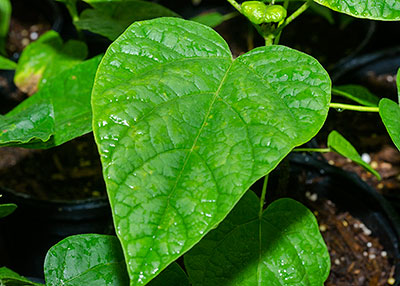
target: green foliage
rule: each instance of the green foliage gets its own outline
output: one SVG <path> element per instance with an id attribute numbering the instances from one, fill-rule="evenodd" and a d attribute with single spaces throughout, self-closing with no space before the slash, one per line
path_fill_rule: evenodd
<path id="1" fill-rule="evenodd" d="M 213 30 L 200 24 L 176 18 L 162 18 L 134 24 L 110 46 L 98 70 L 92 96 L 94 131 L 102 161 L 117 234 L 120 238 L 127 262 L 132 286 L 148 282 L 162 270 L 194 245 L 224 218 L 250 186 L 258 179 L 268 173 L 295 147 L 307 142 L 318 132 L 326 118 L 330 99 L 331 85 L 328 74 L 314 58 L 283 46 L 260 47 L 233 60 L 226 42 Z"/>
<path id="2" fill-rule="evenodd" d="M 0 0 L 0 54 L 5 54 L 5 46 L 9 28 L 12 9 L 11 5 L 10 0 Z M 2 69 L 1 66 L 1 61 L 0 64 L 0 69 Z"/>
<path id="3" fill-rule="evenodd" d="M 45 277 L 47 286 L 57 286 L 61 285 L 70 286 L 80 286 L 84 285 L 97 286 L 111 285 L 114 286 L 124 286 L 129 285 L 129 280 L 122 250 L 117 238 L 113 236 L 92 234 L 85 234 L 68 237 L 51 248 L 47 254 L 44 265 Z M 148 285 L 151 286 L 172 285 L 177 286 L 189 286 L 188 279 L 186 275 L 180 267 L 176 264 L 172 264 Z"/>
<path id="4" fill-rule="evenodd" d="M 0 117 L 0 146 L 17 146 L 35 148 L 47 148 L 60 145 L 74 138 L 87 133 L 91 131 L 91 110 L 90 99 L 96 70 L 102 57 L 97 57 L 83 62 L 68 70 L 63 72 L 55 77 L 42 88 L 39 92 L 27 99 L 6 115 Z"/>
<path id="5" fill-rule="evenodd" d="M 375 170 L 368 164 L 361 159 L 361 157 L 354 147 L 340 134 L 337 131 L 333 131 L 329 134 L 328 139 L 328 147 L 343 156 L 350 159 L 354 162 L 360 165 L 373 174 L 380 180 L 381 178 L 380 174 Z"/>
<path id="6" fill-rule="evenodd" d="M 88 53 L 86 45 L 82 42 L 73 40 L 63 44 L 61 37 L 55 31 L 49 31 L 41 36 L 38 40 L 32 43 L 25 48 L 18 63 L 14 80 L 18 88 L 24 92 L 29 94 L 33 94 L 47 82 L 51 78 L 62 72 L 71 68 L 86 58 Z"/>
<path id="7" fill-rule="evenodd" d="M 32 282 L 9 269 L 5 267 L 1 267 L 0 270 L 0 285 L 3 286 L 38 286 L 43 284 L 41 284 Z"/>
<path id="8" fill-rule="evenodd" d="M 347 14 L 353 16 L 353 17 L 370 19 L 392 21 L 396 20 L 400 20 L 400 6 L 399 1 L 375 0 L 355 0 L 351 1 L 335 0 L 314 0 L 314 1 L 335 11 Z"/>
<path id="9" fill-rule="evenodd" d="M 264 21 L 267 23 L 277 23 L 285 19 L 287 15 L 287 11 L 286 10 L 283 6 L 277 5 L 271 5 L 267 7 L 266 12 L 264 16 Z"/>
<path id="10" fill-rule="evenodd" d="M 203 24 L 210 27 L 216 27 L 222 23 L 223 21 L 224 23 L 224 16 L 221 14 L 217 12 L 211 12 L 209 13 L 202 14 L 200 15 L 192 18 L 189 20 L 194 21 Z"/>
<path id="11" fill-rule="evenodd" d="M 379 102 L 379 113 L 384 124 L 390 136 L 396 147 L 400 150 L 400 106 L 395 102 L 389 99 L 385 98 Z"/>
<path id="12" fill-rule="evenodd" d="M 375 95 L 371 93 L 368 89 L 362 86 L 356 85 L 343 85 L 341 86 L 336 86 L 332 88 L 332 93 L 335 95 L 341 96 L 347 98 L 365 106 L 373 107 L 377 107 L 379 103 L 379 98 Z"/>
<path id="13" fill-rule="evenodd" d="M 266 5 L 262 2 L 258 1 L 244 1 L 241 6 L 241 11 L 252 23 L 257 24 L 276 22 L 279 22 L 286 18 L 287 12 L 285 8 L 279 5 Z"/>
<path id="14" fill-rule="evenodd" d="M 194 286 L 210 286 L 227 285 L 248 286 L 257 285 L 262 286 L 299 285 L 322 285 L 328 276 L 330 265 L 329 253 L 320 234 L 317 222 L 314 216 L 306 207 L 291 199 L 281 199 L 274 202 L 260 215 L 258 211 L 259 205 L 259 200 L 253 192 L 249 191 L 239 202 L 228 216 L 221 224 L 185 255 L 185 265 Z"/>
<path id="15" fill-rule="evenodd" d="M 2 56 L 0 56 L 0 70 L 12 70 L 16 69 L 17 65 L 16 63 Z"/>
<path id="16" fill-rule="evenodd" d="M 14 212 L 17 207 L 17 205 L 13 204 L 0 204 L 0 218 L 6 217 L 7 216 Z"/>
<path id="17" fill-rule="evenodd" d="M 114 40 L 131 24 L 135 21 L 157 18 L 158 17 L 179 17 L 179 15 L 164 7 L 158 4 L 151 2 L 136 0 L 83 0 L 93 7 L 93 9 L 87 9 L 82 12 L 78 21 L 74 22 L 78 28 L 88 30 L 106 37 L 112 40 Z"/>

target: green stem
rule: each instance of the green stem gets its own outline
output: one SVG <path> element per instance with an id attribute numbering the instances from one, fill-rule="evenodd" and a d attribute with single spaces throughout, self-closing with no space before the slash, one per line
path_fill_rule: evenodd
<path id="1" fill-rule="evenodd" d="M 295 152 L 312 152 L 327 153 L 333 151 L 329 148 L 296 148 L 292 150 Z"/>
<path id="2" fill-rule="evenodd" d="M 241 5 L 234 0 L 227 0 L 235 9 L 241 13 Z"/>
<path id="3" fill-rule="evenodd" d="M 330 103 L 330 108 L 340 109 L 345 110 L 350 110 L 364 112 L 379 112 L 379 107 L 371 107 L 354 105 L 337 103 Z"/>
<path id="4" fill-rule="evenodd" d="M 266 195 L 266 191 L 268 182 L 269 175 L 267 174 L 264 178 L 263 189 L 262 187 L 262 192 L 260 200 L 260 201 L 259 218 L 261 219 L 264 207 Z"/>
<path id="5" fill-rule="evenodd" d="M 283 29 L 299 16 L 309 8 L 312 2 L 312 0 L 307 0 L 306 2 L 288 17 L 286 19 L 283 23 L 283 24 L 279 26 L 275 33 L 275 35 L 279 35 Z"/>

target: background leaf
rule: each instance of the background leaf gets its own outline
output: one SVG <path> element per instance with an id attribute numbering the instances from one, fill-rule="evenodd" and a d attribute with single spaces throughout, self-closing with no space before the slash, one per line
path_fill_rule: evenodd
<path id="1" fill-rule="evenodd" d="M 13 204 L 0 204 L 0 218 L 6 217 L 7 216 L 14 212 L 17 207 L 17 205 Z"/>
<path id="2" fill-rule="evenodd" d="M 360 165 L 373 174 L 379 179 L 377 180 L 381 180 L 381 177 L 379 173 L 375 170 L 368 164 L 361 159 L 361 157 L 354 147 L 340 134 L 336 131 L 333 131 L 329 134 L 328 139 L 328 147 L 334 150 L 334 151 Z"/>
<path id="3" fill-rule="evenodd" d="M 0 285 L 9 286 L 36 286 L 43 285 L 38 283 L 34 283 L 24 277 L 5 267 L 1 267 L 0 270 Z"/>
<path id="4" fill-rule="evenodd" d="M 257 285 L 262 286 L 307 285 L 322 285 L 328 276 L 330 267 L 330 258 L 327 248 L 319 231 L 317 222 L 313 214 L 301 204 L 291 199 L 281 199 L 274 202 L 264 211 L 262 217 L 258 214 L 259 200 L 253 192 L 249 190 L 224 221 L 204 238 L 190 251 L 185 256 L 185 265 L 194 286 L 217 286 L 221 285 L 250 286 Z"/>
<path id="5" fill-rule="evenodd" d="M 0 56 L 0 70 L 12 70 L 16 69 L 17 65 L 16 63 L 10 60 L 9 59 L 2 56 Z"/>
<path id="6" fill-rule="evenodd" d="M 92 130 L 91 121 L 91 110 L 90 99 L 96 71 L 101 59 L 100 56 L 81 63 L 57 76 L 42 89 L 37 93 L 24 101 L 14 109 L 4 116 L 0 117 L 0 146 L 15 146 L 35 148 L 47 148 L 60 145 L 72 139 L 85 134 Z"/>
<path id="7" fill-rule="evenodd" d="M 44 266 L 45 270 L 46 285 L 51 286 L 57 286 L 61 285 L 70 286 L 80 286 L 84 285 L 97 286 L 102 286 L 106 285 L 115 286 L 125 286 L 129 285 L 129 278 L 127 273 L 123 254 L 118 239 L 114 236 L 91 234 L 86 234 L 68 237 L 51 248 L 46 257 Z M 189 286 L 188 278 L 178 264 L 175 263 L 166 269 L 155 279 L 148 285 L 153 286 L 163 286 L 167 285 L 180 286 Z"/>
<path id="8" fill-rule="evenodd" d="M 0 51 L 1 55 L 6 53 L 5 47 L 6 45 L 6 41 L 9 29 L 12 8 L 11 4 L 9 0 L 0 0 Z"/>
<path id="9" fill-rule="evenodd" d="M 179 15 L 164 7 L 158 4 L 150 2 L 135 0 L 83 0 L 93 7 L 93 9 L 87 9 L 82 12 L 78 21 L 74 22 L 78 28 L 88 30 L 106 37 L 114 41 L 133 22 L 160 17 L 179 17 Z"/>
<path id="10" fill-rule="evenodd" d="M 396 147 L 400 150 L 400 108 L 398 104 L 390 99 L 385 98 L 380 101 L 379 106 L 379 113 L 384 124 L 390 136 Z"/>
<path id="11" fill-rule="evenodd" d="M 374 0 L 354 0 L 350 1 L 336 0 L 314 0 L 314 1 L 335 11 L 347 14 L 358 18 L 362 18 L 380 20 L 385 20 L 389 21 L 396 20 L 400 20 L 400 1 Z"/>
<path id="12" fill-rule="evenodd" d="M 22 53 L 18 63 L 14 79 L 15 83 L 20 90 L 31 95 L 35 93 L 41 85 L 42 77 L 46 82 L 51 77 L 53 77 L 62 72 L 71 68 L 86 58 L 88 52 L 85 44 L 74 40 L 69 41 L 64 45 L 61 38 L 57 32 L 53 31 L 49 31 L 44 34 L 36 41 L 27 46 Z"/>
<path id="13" fill-rule="evenodd" d="M 368 89 L 362 86 L 356 85 L 343 85 L 341 86 L 336 86 L 332 88 L 332 92 L 334 95 L 338 95 L 347 98 L 365 106 L 376 107 L 378 106 L 379 102 L 379 98 L 375 95 L 371 93 Z"/>
<path id="14" fill-rule="evenodd" d="M 211 12 L 209 13 L 205 13 L 192 18 L 190 20 L 203 24 L 210 27 L 215 27 L 219 25 L 223 22 L 224 22 L 224 16 L 221 14 L 217 12 Z"/>
<path id="15" fill-rule="evenodd" d="M 188 250 L 225 217 L 245 192 L 255 181 L 269 172 L 295 147 L 309 141 L 320 129 L 327 115 L 331 93 L 329 76 L 316 60 L 302 53 L 283 46 L 259 47 L 233 61 L 227 43 L 213 30 L 201 24 L 176 18 L 160 18 L 134 24 L 110 46 L 97 72 L 92 98 L 95 137 L 102 159 L 104 175 L 111 203 L 116 230 L 121 242 L 129 267 L 128 271 L 133 285 L 147 283 L 169 264 Z"/>

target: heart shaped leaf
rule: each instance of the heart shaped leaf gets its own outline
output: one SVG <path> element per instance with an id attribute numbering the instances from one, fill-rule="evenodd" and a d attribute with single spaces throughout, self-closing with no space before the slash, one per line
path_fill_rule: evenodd
<path id="1" fill-rule="evenodd" d="M 322 285 L 328 276 L 330 267 L 330 258 L 327 248 L 319 231 L 317 222 L 313 214 L 301 204 L 291 199 L 281 199 L 274 202 L 259 216 L 259 200 L 253 192 L 249 191 L 221 224 L 185 255 L 185 265 L 193 286 L 212 286 L 225 285 L 250 286 L 317 285 Z"/>
<path id="2" fill-rule="evenodd" d="M 110 285 L 111 286 L 124 286 L 129 285 L 129 280 L 123 255 L 118 239 L 114 236 L 91 234 L 86 234 L 68 237 L 51 248 L 46 257 L 44 267 L 46 281 L 46 285 L 51 286 L 57 286 L 61 285 L 70 286 L 79 286 L 83 285 L 98 286 Z M 151 286 L 167 285 L 182 286 L 189 285 L 188 278 L 181 268 L 177 264 L 173 264 L 163 271 L 156 279 L 152 281 Z"/>
<path id="3" fill-rule="evenodd" d="M 17 207 L 17 205 L 13 204 L 0 204 L 0 218 L 6 217 L 7 216 L 14 212 Z"/>
<path id="4" fill-rule="evenodd" d="M 333 10 L 338 12 L 345 13 L 354 17 L 370 19 L 391 21 L 392 20 L 400 20 L 400 1 L 374 0 L 354 0 L 350 1 L 336 0 L 314 0 L 315 2 L 327 7 Z"/>
<path id="5" fill-rule="evenodd" d="M 380 101 L 379 106 L 379 113 L 384 124 L 390 136 L 396 147 L 400 150 L 400 106 L 395 102 L 389 99 L 385 98 Z"/>
<path id="6" fill-rule="evenodd" d="M 326 118 L 330 100 L 331 85 L 329 76 L 317 61 L 311 57 L 286 47 L 276 46 L 258 48 L 234 60 L 226 43 L 215 31 L 201 24 L 176 18 L 161 18 L 134 24 L 110 46 L 99 67 L 92 96 L 95 138 L 98 144 L 117 234 L 122 244 L 132 285 L 141 285 L 147 283 L 169 264 L 191 248 L 216 225 L 221 222 L 242 196 L 256 180 L 269 172 L 295 147 L 308 141 L 318 132 Z"/>
<path id="7" fill-rule="evenodd" d="M 328 139 L 328 147 L 330 148 L 339 154 L 349 159 L 358 164 L 377 177 L 378 180 L 382 180 L 380 174 L 367 163 L 363 161 L 361 157 L 357 151 L 347 139 L 346 139 L 340 134 L 336 131 L 333 131 L 329 134 Z"/>
<path id="8" fill-rule="evenodd" d="M 36 148 L 47 148 L 60 145 L 74 138 L 92 131 L 91 122 L 91 110 L 90 99 L 96 71 L 102 57 L 97 57 L 79 64 L 55 77 L 42 89 L 37 93 L 27 99 L 6 115 L 0 117 L 0 146 L 16 146 Z"/>

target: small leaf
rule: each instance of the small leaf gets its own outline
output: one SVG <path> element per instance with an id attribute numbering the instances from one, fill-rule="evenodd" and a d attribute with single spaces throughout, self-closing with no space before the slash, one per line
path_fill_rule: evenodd
<path id="1" fill-rule="evenodd" d="M 379 113 L 384 124 L 390 136 L 396 147 L 400 150 L 400 106 L 396 103 L 389 99 L 385 98 L 380 101 L 379 106 Z"/>
<path id="2" fill-rule="evenodd" d="M 191 20 L 205 25 L 211 27 L 216 27 L 222 23 L 223 21 L 224 23 L 224 16 L 221 14 L 217 12 L 212 12 L 208 13 L 205 13 L 192 18 L 191 19 Z"/>
<path id="3" fill-rule="evenodd" d="M 350 1 L 336 0 L 314 0 L 314 1 L 335 11 L 347 14 L 358 18 L 362 18 L 378 20 L 385 20 L 389 21 L 400 20 L 400 2 L 396 0 L 392 1 L 382 0 L 354 0 Z"/>
<path id="4" fill-rule="evenodd" d="M 0 56 L 0 70 L 12 70 L 16 69 L 17 65 L 16 63 L 2 56 Z"/>
<path id="5" fill-rule="evenodd" d="M 79 64 L 55 77 L 47 84 L 39 92 L 27 99 L 6 115 L 0 118 L 0 146 L 16 146 L 36 148 L 47 148 L 60 145 L 76 137 L 86 134 L 92 130 L 91 123 L 91 107 L 90 100 L 95 74 L 101 57 L 97 57 Z"/>
<path id="6" fill-rule="evenodd" d="M 327 20 L 329 24 L 333 25 L 335 22 L 334 17 L 333 19 L 333 14 L 331 10 L 325 7 L 320 5 L 313 2 L 312 2 L 310 6 L 310 9 L 315 13 L 318 15 L 319 15 Z"/>
<path id="7" fill-rule="evenodd" d="M 14 212 L 17 207 L 17 205 L 13 204 L 0 204 L 0 218 L 6 217 L 7 216 Z"/>
<path id="8" fill-rule="evenodd" d="M 371 93 L 368 89 L 362 86 L 356 85 L 343 85 L 341 86 L 336 86 L 332 88 L 332 93 L 335 95 L 341 96 L 347 98 L 365 106 L 373 107 L 377 107 L 379 103 L 379 98 L 375 95 Z"/>
<path id="9" fill-rule="evenodd" d="M 379 173 L 370 166 L 370 165 L 363 161 L 361 157 L 354 147 L 340 134 L 336 131 L 333 131 L 329 134 L 328 139 L 328 147 L 334 150 L 334 151 L 360 165 L 373 174 L 379 179 L 377 180 L 381 180 L 381 177 Z"/>
<path id="10" fill-rule="evenodd" d="M 281 199 L 273 202 L 263 213 L 261 218 L 258 213 L 259 200 L 253 192 L 249 191 L 221 224 L 185 255 L 185 267 L 194 286 L 215 286 L 224 285 L 251 286 L 256 285 L 260 286 L 311 285 L 322 285 L 329 275 L 330 261 L 329 253 L 321 235 L 314 215 L 303 205 L 291 199 Z"/>
<path id="11" fill-rule="evenodd" d="M 1 54 L 5 54 L 6 50 L 5 49 L 6 45 L 6 41 L 9 29 L 10 21 L 11 17 L 12 7 L 10 1 L 11 0 L 0 0 L 0 52 Z"/>
<path id="12" fill-rule="evenodd" d="M 127 27 L 134 22 L 149 19 L 160 17 L 179 17 L 179 15 L 164 7 L 158 4 L 146 1 L 132 0 L 111 0 L 107 1 L 91 0 L 83 0 L 93 7 L 93 9 L 87 9 L 82 12 L 79 19 L 75 24 L 78 28 L 88 30 L 106 37 L 111 40 L 115 40 L 118 36 L 122 34 Z"/>
<path id="13" fill-rule="evenodd" d="M 112 207 L 115 226 L 129 266 L 128 270 L 132 285 L 145 284 L 194 245 L 224 218 L 253 183 L 272 170 L 293 148 L 310 140 L 322 126 L 326 118 L 330 102 L 331 84 L 328 74 L 316 60 L 302 53 L 283 46 L 260 47 L 233 60 L 228 45 L 214 30 L 201 24 L 176 18 L 160 18 L 134 24 L 110 46 L 98 69 L 92 96 L 94 134 L 101 154 L 104 175 Z"/>
<path id="14" fill-rule="evenodd" d="M 25 48 L 18 63 L 14 80 L 18 88 L 24 92 L 31 95 L 37 92 L 43 77 L 47 82 L 50 77 L 55 76 L 63 71 L 67 70 L 82 61 L 87 55 L 87 48 L 84 43 L 72 40 L 63 45 L 62 40 L 58 33 L 50 31 L 41 36 L 38 40 L 32 43 Z M 48 67 L 50 71 L 46 71 Z"/>
<path id="15" fill-rule="evenodd" d="M 1 267 L 0 270 L 0 285 L 3 286 L 38 286 L 43 284 L 41 284 L 32 282 L 24 277 L 5 267 Z"/>
<path id="16" fill-rule="evenodd" d="M 129 285 L 129 281 L 124 260 L 123 254 L 120 248 L 120 245 L 116 237 L 112 236 L 92 234 L 85 234 L 68 237 L 51 248 L 47 253 L 44 265 L 44 272 L 47 286 L 57 286 L 61 285 L 70 286 L 83 286 L 81 285 L 100 286 L 108 285 L 117 286 L 119 285 L 124 286 Z"/>
<path id="17" fill-rule="evenodd" d="M 102 286 L 106 285 L 115 286 L 119 285 L 124 286 L 129 285 L 129 280 L 123 255 L 118 239 L 114 236 L 91 234 L 85 234 L 68 237 L 51 248 L 48 253 L 45 260 L 44 269 L 47 286 L 57 286 L 61 285 L 70 286 L 80 286 L 84 285 L 97 286 Z M 181 268 L 175 262 L 160 274 L 149 286 L 162 286 L 166 285 L 181 286 L 189 286 L 188 278 Z"/>

